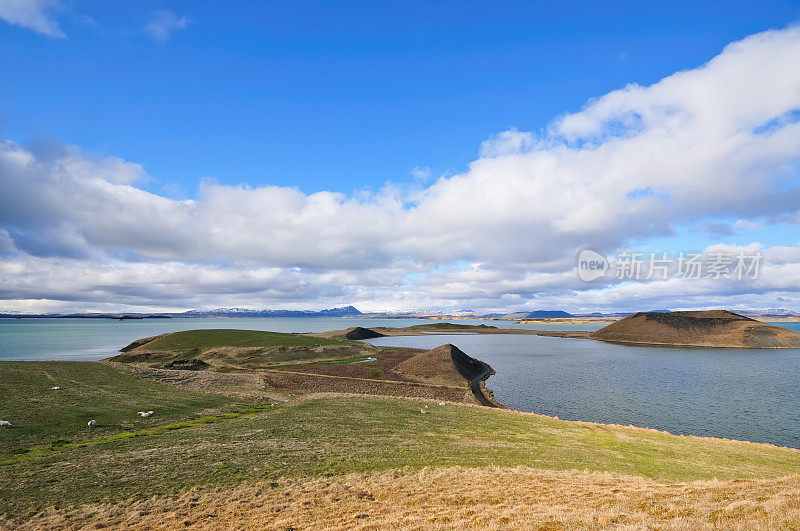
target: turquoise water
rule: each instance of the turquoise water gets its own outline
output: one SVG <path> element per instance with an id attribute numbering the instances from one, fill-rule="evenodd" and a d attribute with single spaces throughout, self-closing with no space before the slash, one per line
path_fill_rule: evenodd
<path id="1" fill-rule="evenodd" d="M 193 329 L 226 328 L 260 330 L 282 332 L 319 332 L 359 326 L 369 327 L 374 326 L 402 327 L 418 324 L 429 324 L 433 321 L 422 319 L 307 318 L 196 318 L 128 320 L 63 318 L 59 319 L 0 319 L 0 360 L 99 360 L 113 355 L 122 347 L 137 339 L 165 333 Z M 589 329 L 584 325 L 518 325 L 510 321 L 458 320 L 462 324 L 487 324 L 506 328 Z"/>
<path id="2" fill-rule="evenodd" d="M 498 372 L 487 381 L 499 401 L 513 408 L 571 419 L 656 428 L 679 434 L 704 435 L 771 443 L 800 448 L 800 349 L 696 349 L 614 345 L 595 341 L 519 335 L 473 335 L 453 334 L 380 338 L 369 341 L 374 344 L 430 348 L 450 342 L 469 354 L 489 363 Z M 119 348 L 136 339 L 173 331 L 203 328 L 234 328 L 288 332 L 314 332 L 358 326 L 406 326 L 431 322 L 419 319 L 274 318 L 270 319 L 203 318 L 197 319 L 141 320 L 120 321 L 101 319 L 0 319 L 0 360 L 98 360 L 115 354 Z M 600 325 L 516 325 L 510 322 L 484 321 L 457 321 L 464 324 L 487 324 L 513 328 L 592 330 Z M 800 322 L 782 325 L 800 333 Z"/>

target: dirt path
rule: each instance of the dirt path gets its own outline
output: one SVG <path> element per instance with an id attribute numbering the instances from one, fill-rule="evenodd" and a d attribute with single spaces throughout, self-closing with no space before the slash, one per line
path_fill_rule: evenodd
<path id="1" fill-rule="evenodd" d="M 413 386 L 436 388 L 456 389 L 461 390 L 461 386 L 455 386 L 439 384 L 432 384 L 399 380 L 374 379 L 348 376 L 331 375 L 318 373 L 312 373 L 297 371 L 274 369 L 262 370 L 267 373 L 272 373 L 296 375 L 308 377 L 313 377 L 335 379 L 385 384 Z"/>

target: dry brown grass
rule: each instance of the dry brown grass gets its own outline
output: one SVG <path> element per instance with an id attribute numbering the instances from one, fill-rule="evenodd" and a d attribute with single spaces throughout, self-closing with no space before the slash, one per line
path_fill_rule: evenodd
<path id="1" fill-rule="evenodd" d="M 521 468 L 465 468 L 425 469 L 415 472 L 402 470 L 305 480 L 285 480 L 206 491 L 191 491 L 178 498 L 157 498 L 129 504 L 95 505 L 48 511 L 25 523 L 24 528 L 42 529 L 65 528 L 95 528 L 172 529 L 190 527 L 214 529 L 243 528 L 247 529 L 334 528 L 364 529 L 383 528 L 514 528 L 560 529 L 564 528 L 751 529 L 797 529 L 800 524 L 800 476 L 763 480 L 699 481 L 684 483 L 661 483 L 633 476 L 573 471 L 561 472 Z"/>

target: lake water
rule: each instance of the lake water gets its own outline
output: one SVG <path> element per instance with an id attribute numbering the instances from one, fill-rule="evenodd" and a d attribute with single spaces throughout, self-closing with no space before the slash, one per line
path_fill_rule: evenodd
<path id="1" fill-rule="evenodd" d="M 584 340 L 515 335 L 471 335 L 456 334 L 395 337 L 370 340 L 373 344 L 430 348 L 452 342 L 467 353 L 488 363 L 498 372 L 486 382 L 500 402 L 516 409 L 556 416 L 563 418 L 656 428 L 679 434 L 706 435 L 771 443 L 800 448 L 800 349 L 698 349 L 627 346 Z M 358 326 L 405 326 L 432 322 L 419 319 L 300 318 L 200 318 L 155 320 L 61 319 L 0 319 L 0 360 L 97 360 L 116 354 L 119 348 L 139 338 L 175 331 L 204 328 L 234 328 L 288 332 L 316 332 Z M 595 330 L 601 325 L 515 325 L 509 321 L 456 321 L 460 323 L 532 329 Z M 800 322 L 781 325 L 800 333 Z"/>
<path id="2" fill-rule="evenodd" d="M 470 355 L 489 363 L 497 373 L 486 382 L 499 402 L 515 409 L 570 419 L 655 428 L 677 434 L 702 435 L 770 443 L 800 448 L 800 349 L 716 349 L 628 346 L 588 340 L 514 335 L 434 335 L 378 338 L 368 341 L 375 345 L 431 348 L 450 342 Z"/>
<path id="3" fill-rule="evenodd" d="M 164 333 L 195 329 L 225 328 L 288 332 L 320 332 L 357 326 L 370 327 L 400 327 L 437 322 L 425 319 L 309 318 L 186 318 L 129 320 L 66 318 L 9 319 L 0 317 L 0 360 L 99 360 L 116 354 L 118 350 L 134 340 Z M 570 330 L 597 329 L 597 325 L 518 325 L 511 321 L 459 320 L 459 324 L 487 324 L 505 328 L 533 328 L 559 330 Z"/>

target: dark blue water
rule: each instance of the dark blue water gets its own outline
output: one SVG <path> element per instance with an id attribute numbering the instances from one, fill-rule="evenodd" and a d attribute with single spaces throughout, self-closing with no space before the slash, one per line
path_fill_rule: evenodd
<path id="1" fill-rule="evenodd" d="M 469 354 L 490 364 L 497 373 L 486 382 L 498 401 L 512 408 L 570 419 L 655 428 L 673 433 L 711 436 L 770 443 L 800 448 L 800 349 L 713 349 L 628 346 L 585 340 L 513 335 L 462 335 L 434 336 L 427 335 L 370 339 L 371 344 L 428 348 L 451 342 Z"/>

